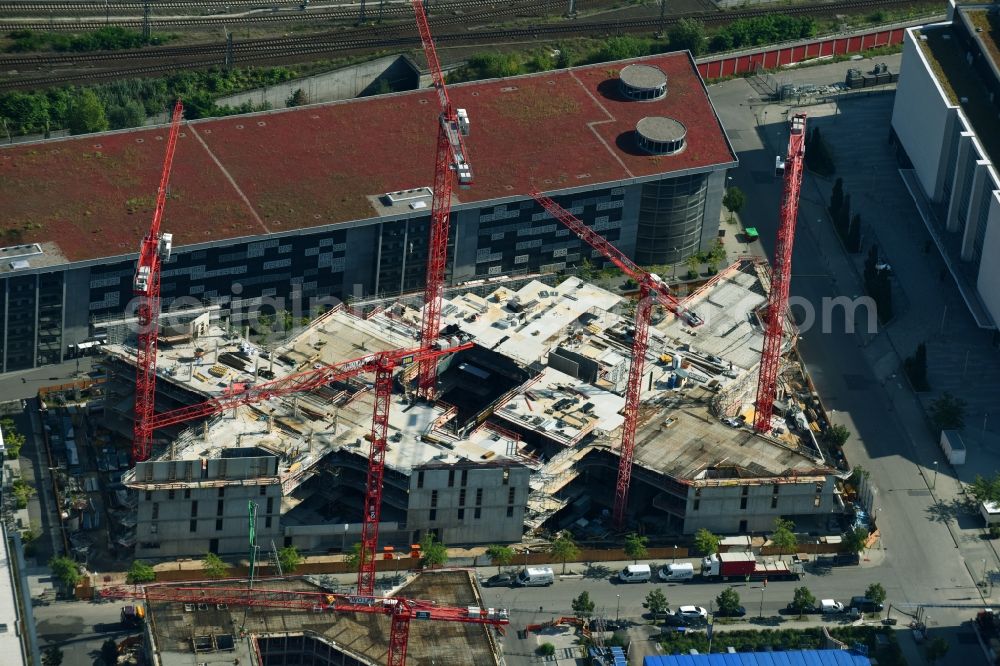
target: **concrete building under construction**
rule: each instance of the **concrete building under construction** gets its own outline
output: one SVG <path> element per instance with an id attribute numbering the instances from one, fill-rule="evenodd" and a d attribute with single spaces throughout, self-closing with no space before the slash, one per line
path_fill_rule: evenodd
<path id="1" fill-rule="evenodd" d="M 248 609 L 227 604 L 207 603 L 215 587 L 247 586 L 246 580 L 221 583 L 197 583 L 205 602 L 187 603 L 159 599 L 149 602 L 147 620 L 144 629 L 144 651 L 153 666 L 178 666 L 192 664 L 266 664 L 270 666 L 289 666 L 305 664 L 316 666 L 377 666 L 386 663 L 391 619 L 386 615 L 261 606 Z M 418 619 L 410 622 L 406 664 L 413 666 L 498 666 L 503 663 L 497 635 L 490 626 Z M 421 573 L 393 591 L 396 596 L 414 599 L 433 599 L 439 604 L 457 607 L 485 605 L 476 585 L 467 570 Z M 339 591 L 323 584 L 323 580 L 308 577 L 255 581 L 255 587 L 278 592 L 314 594 Z M 259 592 L 260 599 L 279 595 Z"/>
<path id="2" fill-rule="evenodd" d="M 630 349 L 630 299 L 573 277 L 551 285 L 538 280 L 474 284 L 448 291 L 441 315 L 450 344 L 472 344 L 440 362 L 440 397 L 434 404 L 417 400 L 412 386 L 416 365 L 397 373 L 391 407 L 379 543 L 406 547 L 428 533 L 451 545 L 521 541 L 524 534 L 571 526 L 583 536 L 607 530 L 606 508 L 612 503 Z M 792 365 L 783 380 L 782 403 L 769 436 L 749 429 L 762 336 L 758 313 L 766 301 L 767 265 L 747 260 L 725 270 L 686 300 L 706 322 L 694 329 L 664 310 L 654 313 L 628 516 L 656 532 L 690 533 L 702 526 L 725 534 L 766 530 L 778 515 L 831 530 L 841 509 L 832 459 L 816 441 L 812 397 Z M 203 422 L 161 431 L 154 458 L 126 474 L 124 482 L 137 493 L 136 555 L 149 556 L 245 552 L 247 501 L 257 502 L 260 538 L 310 551 L 343 550 L 359 539 L 373 400 L 371 380 L 362 375 L 299 395 L 274 398 L 215 414 Z M 377 351 L 414 347 L 421 315 L 418 301 L 386 300 L 355 311 L 339 306 L 275 345 L 251 344 L 220 318 L 206 326 L 203 312 L 186 334 L 175 325 L 169 344 L 161 344 L 159 411 L 218 397 L 238 386 L 344 362 Z M 124 344 L 107 346 L 107 365 L 115 377 L 107 392 L 107 421 L 129 435 L 134 352 Z"/>

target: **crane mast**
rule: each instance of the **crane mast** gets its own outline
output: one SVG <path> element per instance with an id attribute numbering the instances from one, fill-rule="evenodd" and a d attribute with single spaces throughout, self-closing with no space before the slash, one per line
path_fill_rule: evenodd
<path id="1" fill-rule="evenodd" d="M 625 397 L 624 418 L 614 507 L 612 516 L 615 527 L 621 530 L 625 525 L 626 510 L 632 469 L 641 395 L 643 373 L 648 346 L 649 324 L 653 304 L 659 302 L 689 325 L 696 326 L 704 323 L 694 311 L 688 309 L 675 298 L 660 277 L 642 269 L 612 244 L 550 198 L 534 189 L 530 194 L 546 211 L 634 280 L 640 286 L 640 297 L 636 308 L 631 361 Z"/>
<path id="2" fill-rule="evenodd" d="M 766 433 L 770 431 L 784 331 L 784 322 L 787 316 L 792 254 L 804 166 L 806 114 L 797 114 L 790 120 L 790 133 L 785 164 L 784 183 L 771 280 L 771 288 L 768 299 L 765 323 L 765 334 L 761 359 L 755 405 L 754 427 L 759 432 Z"/>
<path id="3" fill-rule="evenodd" d="M 183 109 L 182 103 L 178 99 L 173 111 L 165 158 L 152 221 L 149 231 L 141 243 L 133 285 L 133 294 L 138 300 L 137 314 L 138 328 L 132 457 L 134 462 L 144 461 L 151 456 L 153 429 L 150 424 L 155 410 L 155 393 L 158 327 L 160 311 L 160 282 L 161 264 L 169 259 L 172 243 L 172 234 L 161 232 L 160 228 Z"/>
<path id="4" fill-rule="evenodd" d="M 201 587 L 150 585 L 133 587 L 120 586 L 105 588 L 100 591 L 101 598 L 136 598 L 151 602 L 210 604 L 226 604 L 234 607 L 255 608 L 275 608 L 306 611 L 315 613 L 344 612 L 388 615 L 391 620 L 390 639 L 386 662 L 388 666 L 405 666 L 410 620 L 451 622 L 491 626 L 499 628 L 509 624 L 509 612 L 504 609 L 487 609 L 474 606 L 454 607 L 440 605 L 431 601 L 394 597 L 378 597 L 371 595 L 347 595 L 318 592 L 295 591 L 263 588 L 253 589 L 241 587 Z"/>
<path id="5" fill-rule="evenodd" d="M 469 134 L 469 121 L 467 111 L 453 107 L 448 95 L 442 71 L 428 22 L 423 0 L 412 0 L 418 30 L 440 107 L 430 224 L 430 235 L 425 285 L 425 302 L 421 330 L 422 347 L 431 347 L 440 333 L 441 302 L 447 259 L 447 251 L 450 226 L 451 201 L 454 182 L 452 170 L 461 188 L 468 187 L 474 181 L 463 138 Z M 429 360 L 420 362 L 418 393 L 423 398 L 430 400 L 436 395 L 437 364 Z"/>

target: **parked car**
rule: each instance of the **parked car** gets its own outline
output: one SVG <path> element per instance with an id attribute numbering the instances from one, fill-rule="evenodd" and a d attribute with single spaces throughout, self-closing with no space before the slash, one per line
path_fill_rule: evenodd
<path id="1" fill-rule="evenodd" d="M 674 611 L 669 611 L 663 618 L 664 625 L 668 627 L 698 627 L 707 624 L 708 615 L 706 609 L 696 606 L 682 606 Z"/>
<path id="2" fill-rule="evenodd" d="M 746 614 L 746 609 L 744 606 L 740 606 L 732 611 L 717 610 L 712 614 L 716 617 L 744 617 Z"/>
<path id="3" fill-rule="evenodd" d="M 694 568 L 692 563 L 678 563 L 664 566 L 659 570 L 658 576 L 662 581 L 669 582 L 680 582 L 694 579 Z"/>
<path id="4" fill-rule="evenodd" d="M 813 604 L 808 604 L 801 610 L 802 614 L 817 614 L 821 612 L 821 608 Z M 789 602 L 783 610 L 783 614 L 797 615 L 801 612 L 792 602 Z"/>
<path id="5" fill-rule="evenodd" d="M 506 573 L 501 573 L 490 577 L 484 581 L 482 581 L 482 585 L 486 587 L 510 587 L 514 585 L 515 579 L 514 575 Z"/>
<path id="6" fill-rule="evenodd" d="M 651 567 L 647 564 L 636 564 L 632 565 L 628 565 L 617 574 L 617 581 L 624 583 L 637 583 L 648 582 L 651 577 Z"/>
<path id="7" fill-rule="evenodd" d="M 856 609 L 860 612 L 867 613 L 877 612 L 883 610 L 884 605 L 862 596 L 856 596 L 851 599 L 848 609 Z"/>
<path id="8" fill-rule="evenodd" d="M 820 611 L 824 614 L 834 614 L 843 612 L 844 608 L 843 603 L 832 599 L 822 599 L 820 603 Z"/>

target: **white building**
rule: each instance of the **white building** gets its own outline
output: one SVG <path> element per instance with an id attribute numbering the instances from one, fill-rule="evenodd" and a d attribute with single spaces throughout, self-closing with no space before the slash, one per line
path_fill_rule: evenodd
<path id="1" fill-rule="evenodd" d="M 907 30 L 892 120 L 892 139 L 898 142 L 900 158 L 908 168 L 902 170 L 905 181 L 978 326 L 993 330 L 1000 319 L 1000 264 L 988 259 L 1000 256 L 1000 181 L 995 164 L 1000 152 L 1000 64 L 996 55 L 1000 50 L 996 37 L 1000 28 L 998 5 L 957 5 L 951 0 L 948 21 Z"/>

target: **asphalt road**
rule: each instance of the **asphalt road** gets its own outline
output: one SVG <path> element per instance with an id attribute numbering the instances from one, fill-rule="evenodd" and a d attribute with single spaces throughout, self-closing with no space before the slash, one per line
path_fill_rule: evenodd
<path id="1" fill-rule="evenodd" d="M 831 318 L 802 332 L 798 347 L 832 420 L 848 427 L 852 436 L 844 450 L 851 464 L 865 467 L 880 490 L 876 503 L 885 561 L 876 574 L 892 601 L 934 604 L 973 604 L 981 601 L 973 576 L 946 522 L 934 519 L 936 502 L 930 491 L 928 468 L 935 455 L 918 412 L 902 410 L 913 397 L 895 374 L 899 364 L 875 353 L 878 339 L 846 327 L 842 310 L 834 310 Z M 748 106 L 747 99 L 753 94 L 744 80 L 735 80 L 710 88 L 710 93 L 740 157 L 740 167 L 733 174 L 735 184 L 745 191 L 750 205 L 743 215 L 761 232 L 762 242 L 770 257 L 777 226 L 781 182 L 773 177 L 774 156 L 787 145 L 784 106 Z M 793 257 L 791 295 L 806 300 L 820 314 L 824 298 L 865 293 L 855 272 L 832 232 L 824 211 L 826 203 L 808 174 L 803 185 Z M 829 104 L 805 108 L 812 122 L 835 122 L 871 128 L 883 141 L 889 126 L 883 110 L 888 100 L 868 102 L 858 98 L 840 106 Z M 953 632 L 949 664 L 966 659 L 979 664 L 983 658 L 978 644 L 969 644 L 968 619 L 976 612 L 971 609 L 932 608 L 930 626 L 961 628 Z M 816 83 L 831 83 L 843 77 L 839 70 L 850 66 L 871 67 L 868 62 L 817 67 L 794 74 Z M 847 145 L 837 155 L 842 167 L 865 164 L 866 155 L 853 153 Z M 868 212 L 868 219 L 906 213 L 876 209 Z M 898 184 L 873 182 L 869 197 L 878 202 L 878 187 Z M 894 172 L 889 165 L 878 177 L 892 178 Z M 870 111 L 873 104 L 881 104 L 879 113 Z"/>
<path id="2" fill-rule="evenodd" d="M 36 620 L 41 650 L 51 645 L 58 645 L 63 652 L 62 666 L 103 666 L 100 656 L 101 643 L 110 638 L 120 641 L 133 632 L 128 631 L 119 623 L 121 603 L 103 602 L 55 601 L 48 605 L 34 607 L 33 611 Z"/>
<path id="3" fill-rule="evenodd" d="M 41 387 L 63 383 L 71 381 L 80 373 L 87 374 L 93 367 L 94 357 L 85 357 L 54 365 L 41 368 L 9 373 L 4 376 L 4 381 L 0 382 L 0 402 L 21 399 L 25 399 L 35 396 Z"/>

